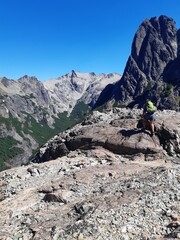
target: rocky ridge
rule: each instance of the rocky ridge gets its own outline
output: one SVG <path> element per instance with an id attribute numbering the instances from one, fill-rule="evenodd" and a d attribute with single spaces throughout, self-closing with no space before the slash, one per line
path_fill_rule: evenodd
<path id="1" fill-rule="evenodd" d="M 140 115 L 140 110 L 120 109 L 116 108 L 105 113 L 95 112 L 80 124 L 54 137 L 42 148 L 35 160 L 43 163 L 36 163 L 4 171 L 0 173 L 1 196 L 0 201 L 0 239 L 29 239 L 77 240 L 112 239 L 132 240 L 147 239 L 180 239 L 180 189 L 179 184 L 180 170 L 179 166 L 180 162 L 179 153 L 180 120 L 178 111 L 157 111 L 156 118 L 157 135 L 151 139 L 148 131 L 143 132 L 136 126 Z M 92 131 L 94 136 L 92 140 Z"/>
<path id="2" fill-rule="evenodd" d="M 94 73 L 82 73 L 73 71 L 61 77 L 54 79 L 52 79 L 42 82 L 35 77 L 30 77 L 26 75 L 18 80 L 17 81 L 5 78 L 0 78 L 0 89 L 1 103 L 0 114 L 7 118 L 10 114 L 13 116 L 18 118 L 19 120 L 24 119 L 23 112 L 26 112 L 30 114 L 39 122 L 45 118 L 50 127 L 54 121 L 53 116 L 57 116 L 57 114 L 66 111 L 71 112 L 78 101 L 83 101 L 85 104 L 93 106 L 98 97 L 105 86 L 110 83 L 114 83 L 122 77 L 117 73 L 111 74 L 101 74 L 97 75 Z"/>
<path id="3" fill-rule="evenodd" d="M 179 142 L 180 136 L 180 112 L 170 110 L 158 111 L 156 113 L 156 135 L 152 137 L 147 129 L 144 133 L 142 130 L 141 119 L 142 109 L 114 108 L 105 112 L 101 112 L 95 111 L 82 122 L 67 130 L 55 136 L 43 146 L 41 148 L 39 152 L 33 160 L 35 162 L 42 162 L 54 159 L 65 155 L 77 149 L 90 149 L 99 146 L 121 155 L 127 155 L 134 158 L 136 155 L 141 154 L 145 157 L 155 159 L 161 157 L 165 154 L 176 157 L 180 157 L 180 146 Z"/>

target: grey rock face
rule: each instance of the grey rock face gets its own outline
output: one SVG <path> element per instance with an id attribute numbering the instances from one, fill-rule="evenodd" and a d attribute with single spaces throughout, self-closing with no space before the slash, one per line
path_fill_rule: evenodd
<path id="1" fill-rule="evenodd" d="M 90 106 L 93 107 L 101 92 L 107 84 L 114 83 L 118 81 L 121 77 L 121 75 L 115 73 L 111 74 L 101 74 L 97 75 L 93 73 L 84 73 L 72 71 L 70 73 L 56 79 L 52 79 L 44 82 L 44 86 L 48 91 L 55 110 L 56 112 L 60 112 L 67 111 L 70 113 L 79 100 Z"/>
<path id="2" fill-rule="evenodd" d="M 50 100 L 48 92 L 45 88 L 42 82 L 41 82 L 35 77 L 33 77 L 25 76 L 21 78 L 17 81 L 20 83 L 22 92 L 24 92 L 25 95 L 32 95 L 36 100 L 38 104 L 39 105 L 44 105 L 48 106 L 50 104 Z"/>
<path id="3" fill-rule="evenodd" d="M 179 110 L 179 81 L 180 77 L 179 73 L 180 69 L 178 52 L 179 40 L 179 34 L 176 28 L 174 20 L 165 16 L 162 16 L 144 20 L 138 29 L 133 40 L 131 54 L 127 62 L 121 81 L 118 82 L 110 92 L 108 96 L 101 95 L 97 103 L 97 105 L 101 104 L 112 98 L 114 98 L 124 105 L 134 106 L 136 104 L 142 106 L 142 102 L 147 98 L 151 98 L 160 108 L 172 109 Z"/>
<path id="4" fill-rule="evenodd" d="M 49 114 L 52 114 L 52 109 L 50 100 L 49 95 L 47 91 L 44 87 L 42 82 L 40 82 L 37 78 L 33 77 L 25 76 L 16 81 L 6 79 L 6 83 L 5 85 L 4 79 L 0 79 L 0 89 L 4 90 L 1 94 L 1 98 L 3 99 L 3 106 L 1 110 L 0 108 L 0 113 L 3 117 L 4 116 L 2 113 L 3 107 L 5 108 L 8 114 L 18 118 L 20 120 L 24 119 L 23 114 L 21 113 L 25 112 L 30 114 L 38 121 L 44 120 L 43 119 L 43 111 L 38 111 L 38 109 L 41 109 L 45 111 L 49 112 Z"/>

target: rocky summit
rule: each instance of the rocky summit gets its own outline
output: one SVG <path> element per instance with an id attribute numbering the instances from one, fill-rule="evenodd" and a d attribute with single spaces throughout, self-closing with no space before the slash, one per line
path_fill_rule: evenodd
<path id="1" fill-rule="evenodd" d="M 180 160 L 180 113 L 171 110 L 157 111 L 156 116 L 156 135 L 151 138 L 150 131 L 141 131 L 141 109 L 126 109 L 114 108 L 102 113 L 95 111 L 82 122 L 54 137 L 43 146 L 31 164 L 0 172 L 0 239 L 5 240 L 19 239 L 26 240 L 49 240 L 105 240 L 121 240 L 180 239 L 180 170 L 179 166 Z"/>

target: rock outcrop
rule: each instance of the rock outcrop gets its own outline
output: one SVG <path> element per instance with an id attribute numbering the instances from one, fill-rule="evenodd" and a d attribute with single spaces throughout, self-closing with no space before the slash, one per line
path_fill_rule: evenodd
<path id="1" fill-rule="evenodd" d="M 180 122 L 179 113 L 172 111 L 157 112 L 156 118 L 157 135 L 153 138 L 149 137 L 149 132 L 143 132 L 136 127 L 140 110 L 120 109 L 116 108 L 112 111 L 104 113 L 96 112 L 74 128 L 68 130 L 52 139 L 42 148 L 35 161 L 44 163 L 36 163 L 0 172 L 0 239 L 5 240 L 9 239 L 66 240 L 123 239 L 133 240 L 146 239 L 180 239 L 180 193 L 179 182 L 180 170 L 179 166 L 180 160 L 179 156 L 180 152 L 179 136 L 180 132 Z"/>
<path id="2" fill-rule="evenodd" d="M 117 154 L 123 155 L 127 155 L 131 158 L 136 158 L 137 155 L 142 154 L 145 159 L 155 159 L 160 157 L 162 158 L 164 154 L 169 156 L 180 157 L 180 145 L 179 141 L 180 137 L 180 112 L 173 111 L 169 110 L 159 111 L 156 114 L 156 135 L 152 138 L 149 131 L 144 132 L 140 129 L 143 126 L 139 126 L 140 118 L 142 111 L 141 109 L 131 109 L 115 108 L 110 111 L 105 113 L 101 113 L 96 110 L 81 123 L 70 129 L 54 137 L 44 145 L 34 159 L 33 162 L 42 162 L 54 159 L 66 155 L 71 151 L 79 149 L 86 149 L 95 148 L 98 146 L 102 147 Z"/>
<path id="3" fill-rule="evenodd" d="M 180 59 L 179 52 L 179 30 L 176 29 L 175 21 L 172 19 L 165 16 L 151 18 L 150 20 L 146 19 L 142 22 L 135 35 L 133 40 L 131 54 L 128 60 L 121 80 L 112 87 L 112 85 L 108 86 L 104 90 L 107 94 L 102 93 L 95 106 L 101 105 L 109 100 L 113 98 L 118 101 L 120 105 L 133 107 L 135 105 L 141 106 L 146 98 L 149 98 L 155 102 L 159 109 L 169 109 L 180 110 L 180 104 L 179 100 L 180 90 L 180 67 L 179 63 Z"/>

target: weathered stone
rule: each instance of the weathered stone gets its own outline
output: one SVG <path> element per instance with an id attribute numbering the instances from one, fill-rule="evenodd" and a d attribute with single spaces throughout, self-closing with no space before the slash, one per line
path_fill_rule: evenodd
<path id="1" fill-rule="evenodd" d="M 50 193 L 46 193 L 43 199 L 46 202 L 58 202 L 67 203 L 68 199 L 72 194 L 72 192 L 71 191 L 67 191 L 60 190 Z"/>

